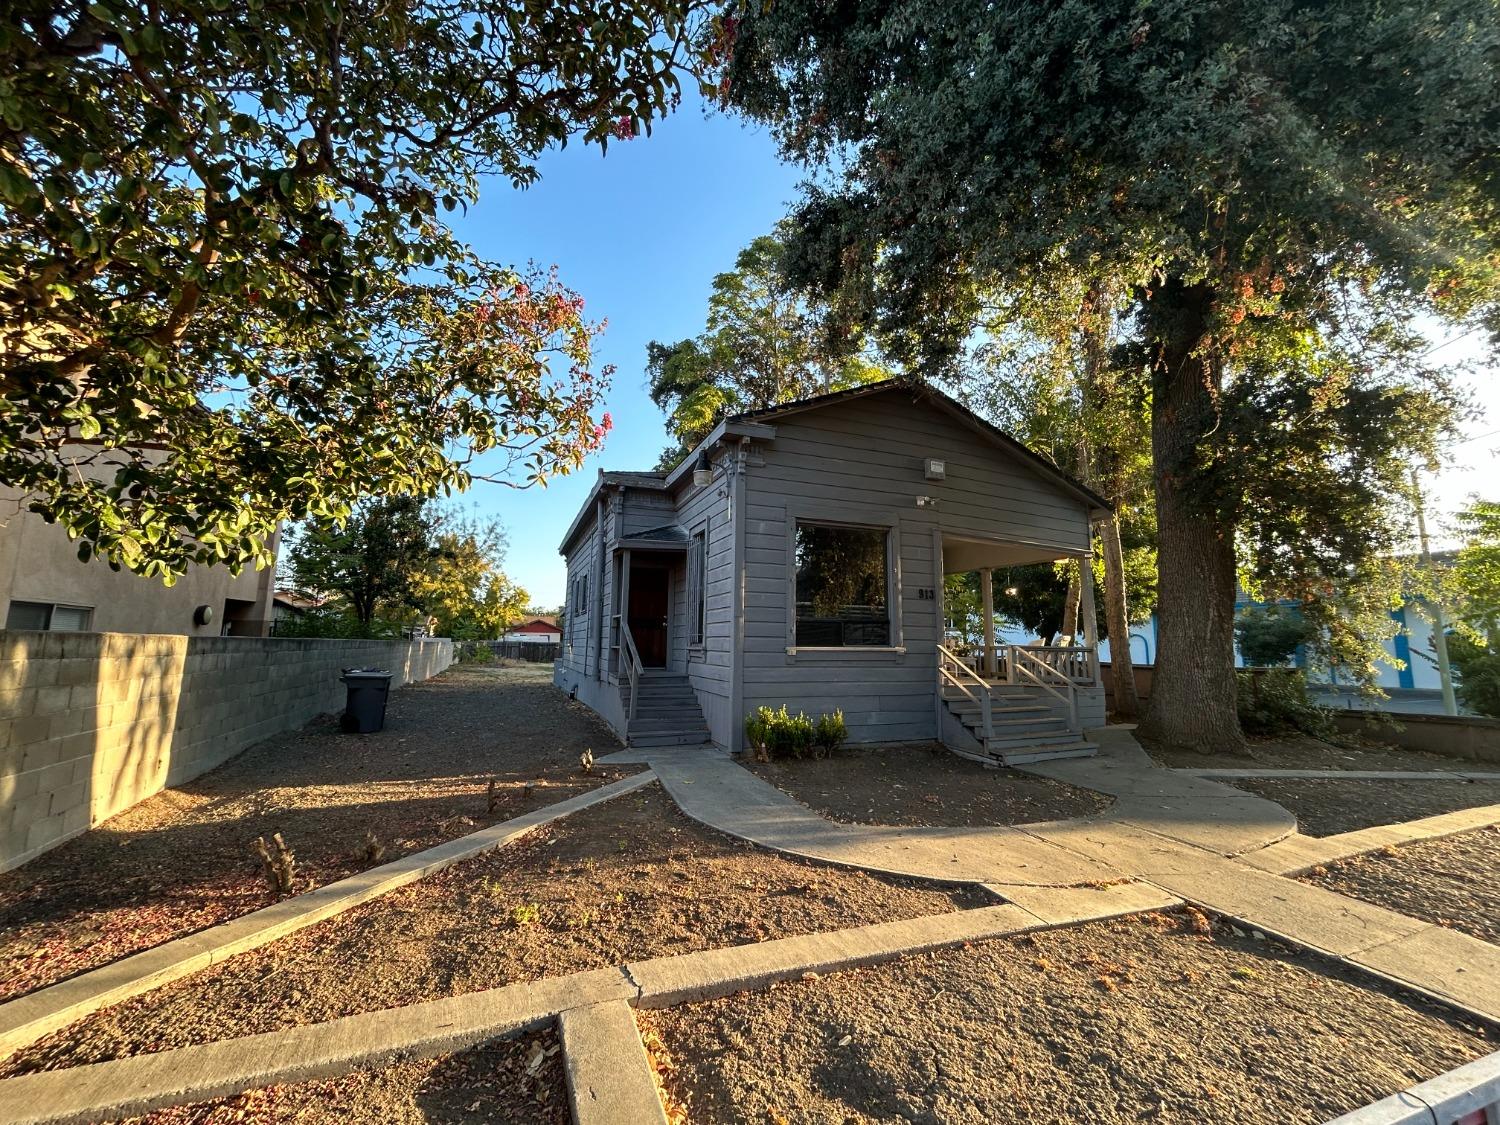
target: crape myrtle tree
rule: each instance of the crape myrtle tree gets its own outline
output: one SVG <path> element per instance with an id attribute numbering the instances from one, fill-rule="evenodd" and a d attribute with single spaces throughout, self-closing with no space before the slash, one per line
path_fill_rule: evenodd
<path id="1" fill-rule="evenodd" d="M 703 334 L 668 345 L 653 340 L 647 346 L 647 370 L 651 399 L 668 414 L 667 427 L 673 443 L 663 454 L 658 467 L 671 469 L 728 414 L 759 409 L 814 394 L 843 389 L 886 377 L 889 373 L 877 363 L 862 332 L 826 303 L 812 302 L 788 281 L 781 263 L 784 249 L 779 233 L 757 237 L 737 255 L 734 268 L 714 277 Z"/>
<path id="2" fill-rule="evenodd" d="M 1084 0 L 998 5 L 969 0 L 893 0 L 857 5 L 778 0 L 734 7 L 715 41 L 725 101 L 774 126 L 786 154 L 829 169 L 801 202 L 788 252 L 796 277 L 823 290 L 864 293 L 870 322 L 900 357 L 934 371 L 960 353 L 983 297 L 1015 277 L 1060 268 L 1094 276 L 1132 296 L 1131 327 L 1150 386 L 1154 491 L 1159 543 L 1161 644 L 1146 729 L 1166 742 L 1206 748 L 1238 746 L 1232 631 L 1239 529 L 1250 499 L 1267 496 L 1279 509 L 1250 533 L 1294 536 L 1265 555 L 1300 554 L 1304 534 L 1326 565 L 1332 546 L 1354 547 L 1354 564 L 1374 553 L 1346 499 L 1332 539 L 1319 528 L 1329 497 L 1307 504 L 1314 482 L 1338 489 L 1345 432 L 1381 400 L 1403 421 L 1443 406 L 1409 377 L 1384 375 L 1382 339 L 1366 354 L 1370 323 L 1401 327 L 1418 312 L 1495 321 L 1500 27 L 1494 0 L 1436 0 L 1307 5 L 1285 0 Z M 1263 404 L 1249 362 L 1267 334 L 1274 341 L 1294 329 L 1309 349 L 1334 340 L 1341 382 L 1319 384 L 1283 365 Z M 1277 462 L 1274 445 L 1286 439 L 1302 457 L 1294 403 L 1318 406 L 1335 446 L 1313 451 L 1317 464 Z M 1237 469 L 1246 438 L 1275 465 L 1280 481 L 1249 482 Z M 1226 438 L 1226 410 L 1248 420 L 1264 405 L 1274 420 Z M 1306 468 L 1309 474 L 1289 507 L 1274 486 Z"/>
<path id="3" fill-rule="evenodd" d="M 600 146 L 638 134 L 677 103 L 677 70 L 695 34 L 689 0 L 556 0 L 547 4 L 265 0 L 14 0 L 0 16 L 0 480 L 21 492 L 27 505 L 80 541 L 80 555 L 170 579 L 190 563 L 264 561 L 278 519 L 344 517 L 363 494 L 428 496 L 468 485 L 480 454 L 488 472 L 522 486 L 571 469 L 602 438 L 601 385 L 581 300 L 546 271 L 507 269 L 476 258 L 442 218 L 474 201 L 484 173 L 531 184 L 539 152 L 574 137 Z"/>

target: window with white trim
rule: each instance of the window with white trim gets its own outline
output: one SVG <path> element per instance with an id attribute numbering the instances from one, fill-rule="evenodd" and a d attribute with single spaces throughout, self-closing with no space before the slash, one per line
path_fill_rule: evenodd
<path id="1" fill-rule="evenodd" d="M 888 528 L 844 525 L 797 520 L 795 532 L 795 642 L 798 647 L 822 648 L 890 646 L 892 635 Z"/>
<path id="2" fill-rule="evenodd" d="M 690 644 L 700 645 L 704 643 L 706 635 L 706 564 L 708 547 L 707 538 L 707 526 L 702 530 L 694 534 L 691 539 L 689 553 L 689 597 L 690 619 Z"/>

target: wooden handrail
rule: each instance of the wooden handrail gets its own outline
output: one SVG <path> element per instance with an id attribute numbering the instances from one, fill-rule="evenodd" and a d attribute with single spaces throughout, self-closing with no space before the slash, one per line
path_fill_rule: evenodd
<path id="1" fill-rule="evenodd" d="M 977 704 L 981 711 L 983 737 L 987 740 L 993 737 L 992 703 L 990 685 L 961 659 L 944 645 L 937 644 L 938 658 L 939 686 L 945 680 L 960 691 L 972 702 Z M 949 671 L 947 664 L 951 664 L 958 672 L 972 680 L 978 689 L 978 694 L 963 682 L 960 676 Z"/>
<path id="2" fill-rule="evenodd" d="M 624 659 L 625 670 L 630 686 L 630 696 L 628 707 L 627 721 L 634 719 L 636 715 L 640 675 L 644 667 L 627 621 L 623 617 L 620 621 L 621 649 Z"/>
<path id="3" fill-rule="evenodd" d="M 1077 699 L 1077 687 L 1072 678 L 1036 655 L 1025 646 L 1010 645 L 1008 654 L 1011 660 L 1010 667 L 1012 674 L 1018 673 L 1068 706 L 1072 730 L 1081 731 Z M 1051 682 L 1027 665 L 1033 665 L 1043 673 L 1051 676 Z M 1067 689 L 1065 694 L 1057 689 L 1058 683 Z"/>

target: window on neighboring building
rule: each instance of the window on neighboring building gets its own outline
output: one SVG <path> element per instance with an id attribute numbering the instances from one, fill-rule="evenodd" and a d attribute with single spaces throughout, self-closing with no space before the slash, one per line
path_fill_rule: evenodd
<path id="1" fill-rule="evenodd" d="M 19 601 L 12 600 L 7 611 L 6 629 L 16 630 L 90 631 L 92 623 L 92 608 L 60 604 Z"/>
<path id="2" fill-rule="evenodd" d="M 827 524 L 797 521 L 795 551 L 796 581 L 796 617 L 795 640 L 798 647 L 886 646 L 891 643 L 888 543 L 888 529 Z"/>
<path id="3" fill-rule="evenodd" d="M 689 561 L 690 644 L 704 644 L 706 632 L 706 584 L 707 528 L 693 535 L 690 546 Z"/>

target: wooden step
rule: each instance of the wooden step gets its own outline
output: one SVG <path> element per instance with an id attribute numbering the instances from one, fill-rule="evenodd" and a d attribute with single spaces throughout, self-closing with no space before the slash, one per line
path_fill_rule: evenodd
<path id="1" fill-rule="evenodd" d="M 1091 757 L 1096 755 L 1098 750 L 1097 744 L 1081 740 L 1070 743 L 992 752 L 992 756 L 1006 766 L 1019 766 L 1044 761 L 1071 758 Z"/>

